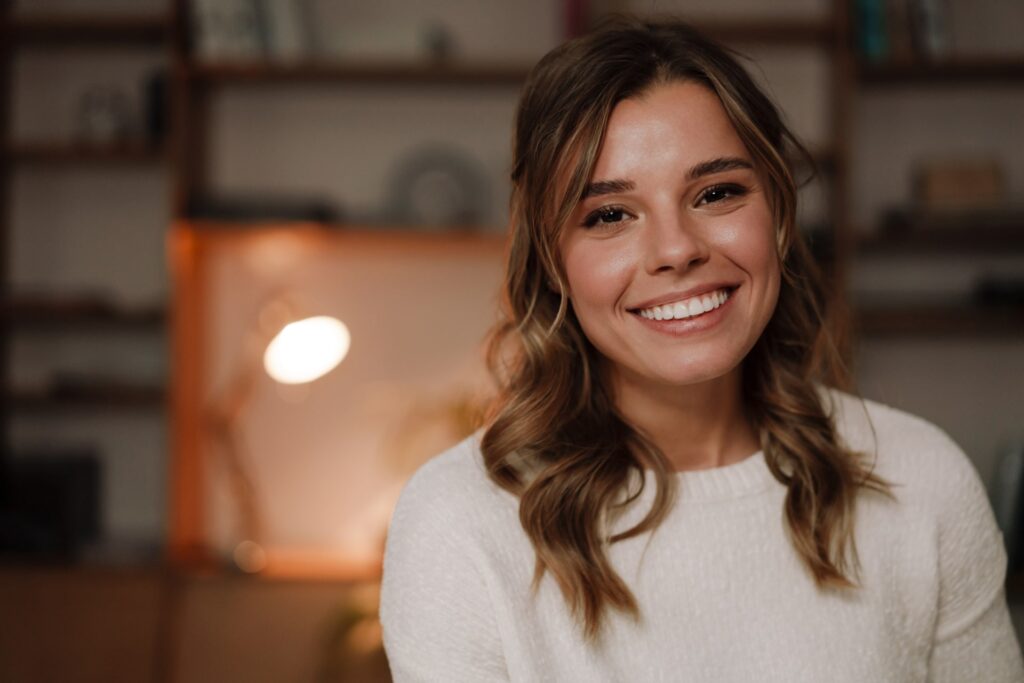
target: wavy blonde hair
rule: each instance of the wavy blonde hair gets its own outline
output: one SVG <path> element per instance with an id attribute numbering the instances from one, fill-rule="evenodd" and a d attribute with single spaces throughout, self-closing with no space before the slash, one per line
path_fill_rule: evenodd
<path id="1" fill-rule="evenodd" d="M 670 464 L 655 446 L 622 418 L 600 373 L 602 357 L 585 336 L 569 305 L 558 246 L 560 234 L 590 180 L 610 114 L 618 102 L 641 94 L 661 82 L 680 81 L 698 82 L 716 94 L 766 182 L 782 273 L 777 309 L 743 365 L 743 395 L 772 475 L 788 488 L 784 506 L 788 536 L 818 586 L 853 587 L 858 568 L 853 532 L 855 501 L 859 488 L 889 491 L 858 455 L 843 447 L 815 385 L 842 377 L 842 364 L 822 317 L 824 299 L 815 263 L 795 226 L 797 191 L 792 169 L 794 155 L 808 156 L 780 119 L 777 110 L 730 53 L 683 23 L 667 21 L 648 22 L 621 16 L 547 54 L 531 72 L 520 99 L 515 126 L 511 208 L 511 240 L 504 290 L 505 317 L 492 333 L 489 357 L 501 389 L 481 442 L 489 477 L 519 498 L 520 521 L 536 552 L 534 589 L 549 571 L 588 638 L 596 637 L 608 608 L 640 616 L 635 597 L 607 559 L 607 545 L 654 529 L 663 520 L 676 494 Z M 608 536 L 611 519 L 642 492 L 643 468 L 655 473 L 656 490 L 651 508 L 639 523 L 619 535 Z"/>

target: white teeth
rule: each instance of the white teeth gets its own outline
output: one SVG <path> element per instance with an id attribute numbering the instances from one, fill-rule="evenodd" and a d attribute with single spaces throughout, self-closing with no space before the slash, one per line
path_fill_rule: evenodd
<path id="1" fill-rule="evenodd" d="M 640 310 L 639 314 L 644 318 L 656 320 L 662 320 L 683 319 L 696 316 L 719 307 L 729 298 L 729 294 L 724 290 L 718 290 L 711 293 L 686 300 Z"/>

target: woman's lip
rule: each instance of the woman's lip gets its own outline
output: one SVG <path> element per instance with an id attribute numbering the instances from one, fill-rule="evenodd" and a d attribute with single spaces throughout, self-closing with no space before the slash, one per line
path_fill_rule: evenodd
<path id="1" fill-rule="evenodd" d="M 724 290 L 731 296 L 740 285 L 732 283 L 717 283 L 692 288 L 688 290 L 667 295 L 647 301 L 635 306 L 628 307 L 627 310 L 632 313 L 637 313 L 642 310 L 673 303 L 696 297 L 705 295 L 720 290 Z"/>

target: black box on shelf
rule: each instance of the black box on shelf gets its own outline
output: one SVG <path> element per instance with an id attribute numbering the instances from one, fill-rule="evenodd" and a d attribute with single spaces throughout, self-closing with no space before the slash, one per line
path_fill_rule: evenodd
<path id="1" fill-rule="evenodd" d="M 97 454 L 91 448 L 18 453 L 3 460 L 5 470 L 0 502 L 0 555 L 23 559 L 74 560 L 83 547 L 99 539 L 101 531 L 102 470 Z"/>

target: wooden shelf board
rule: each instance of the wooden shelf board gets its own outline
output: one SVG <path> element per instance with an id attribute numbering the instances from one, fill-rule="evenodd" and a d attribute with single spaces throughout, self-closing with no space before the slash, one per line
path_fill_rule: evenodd
<path id="1" fill-rule="evenodd" d="M 945 253 L 1004 253 L 1024 251 L 1024 224 L 1017 228 L 989 228 L 981 226 L 975 228 L 896 231 L 890 233 L 880 232 L 859 238 L 856 244 L 858 252 L 876 255 L 880 254 Z"/>
<path id="2" fill-rule="evenodd" d="M 348 83 L 376 85 L 408 84 L 447 85 L 518 85 L 524 82 L 529 69 L 529 65 L 497 64 L 417 63 L 408 61 L 382 62 L 363 63 L 327 62 L 282 63 L 264 62 L 210 64 L 196 64 L 193 74 L 198 80 L 212 84 L 229 84 L 233 83 L 268 84 Z"/>
<path id="3" fill-rule="evenodd" d="M 833 26 L 826 20 L 782 19 L 766 19 L 764 20 L 746 20 L 694 22 L 701 31 L 722 42 L 733 44 L 795 45 L 827 45 L 834 35 Z"/>
<path id="4" fill-rule="evenodd" d="M 481 63 L 393 61 L 311 61 L 292 63 L 277 63 L 259 60 L 233 63 L 203 63 L 199 61 L 193 66 L 193 74 L 198 80 L 215 84 L 242 83 L 290 83 L 331 82 L 387 85 L 399 83 L 409 84 L 486 85 L 518 85 L 523 83 L 532 65 L 509 63 Z M 828 22 L 809 20 L 767 21 L 746 21 L 712 22 L 700 24 L 701 29 L 723 42 L 751 44 L 810 44 L 827 43 L 834 33 Z"/>
<path id="5" fill-rule="evenodd" d="M 159 15 L 149 15 L 57 14 L 26 14 L 13 16 L 11 30 L 13 40 L 19 43 L 98 44 L 120 43 L 137 44 L 156 44 L 170 37 L 172 23 L 169 16 Z"/>
<path id="6" fill-rule="evenodd" d="M 130 410 L 160 408 L 164 407 L 166 391 L 159 387 L 110 383 L 48 391 L 14 389 L 8 392 L 6 399 L 9 407 L 13 410 L 27 412 L 41 412 L 58 410 L 101 409 L 126 409 Z"/>
<path id="7" fill-rule="evenodd" d="M 166 322 L 167 312 L 163 305 L 129 309 L 116 307 L 104 302 L 89 299 L 28 297 L 11 299 L 1 307 L 5 319 L 11 324 L 21 326 L 62 328 L 71 326 L 84 327 L 160 329 Z"/>
<path id="8" fill-rule="evenodd" d="M 856 331 L 863 337 L 897 336 L 910 337 L 945 337 L 970 336 L 1007 337 L 1024 336 L 1024 307 L 1006 306 L 973 306 L 907 305 L 894 306 L 858 306 L 856 312 Z"/>
<path id="9" fill-rule="evenodd" d="M 965 57 L 933 62 L 916 62 L 881 64 L 862 64 L 858 70 L 858 78 L 862 83 L 870 85 L 903 85 L 916 83 L 927 84 L 992 82 L 1009 81 L 1024 81 L 1024 56 L 1012 58 L 969 58 Z"/>
<path id="10" fill-rule="evenodd" d="M 165 153 L 162 149 L 140 142 L 131 142 L 103 145 L 94 145 L 71 142 L 21 142 L 10 145 L 7 150 L 7 155 L 15 162 L 58 164 L 87 164 L 91 163 L 110 164 L 142 164 L 157 163 L 165 159 Z"/>

